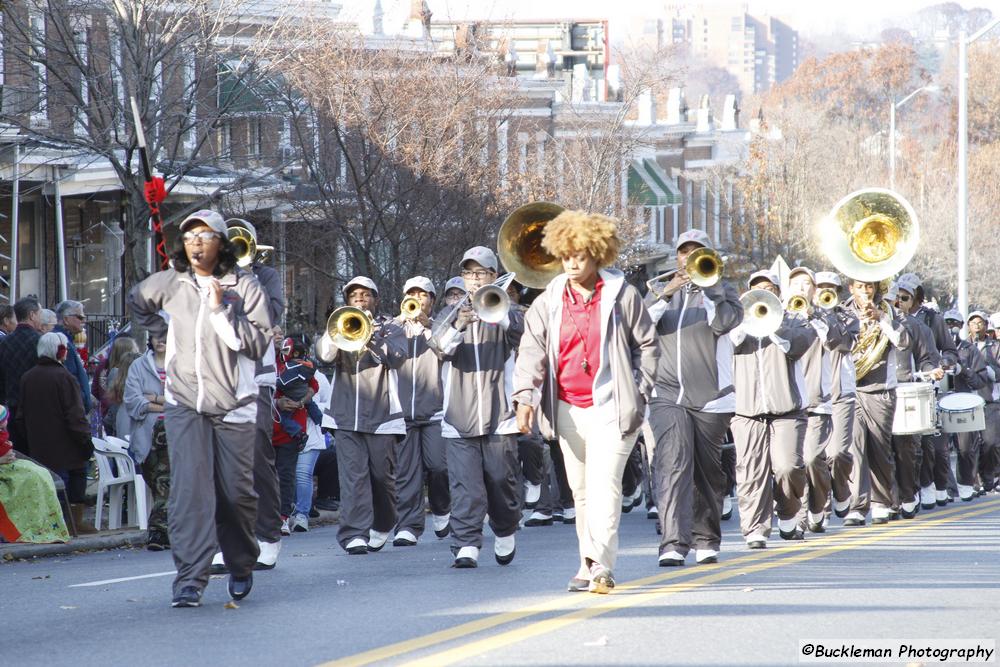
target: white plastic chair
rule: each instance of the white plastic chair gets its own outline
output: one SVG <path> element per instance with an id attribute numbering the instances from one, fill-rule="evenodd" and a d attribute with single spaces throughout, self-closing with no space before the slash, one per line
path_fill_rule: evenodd
<path id="1" fill-rule="evenodd" d="M 135 487 L 135 494 L 129 494 L 128 518 L 135 520 L 141 529 L 146 529 L 153 504 L 153 495 L 152 490 L 145 482 L 140 469 L 135 466 L 135 460 L 128 454 L 134 471 Z M 105 439 L 110 445 L 119 447 L 124 452 L 128 453 L 131 438 L 126 434 L 124 439 L 109 435 Z M 139 499 L 144 499 L 144 505 Z"/>
<path id="2" fill-rule="evenodd" d="M 107 491 L 109 504 L 108 528 L 112 530 L 120 528 L 123 492 L 126 486 L 132 483 L 128 513 L 129 523 L 135 521 L 142 530 L 148 529 L 149 504 L 147 498 L 149 491 L 141 475 L 136 471 L 134 462 L 127 451 L 127 443 L 116 438 L 103 439 L 93 438 L 95 460 L 98 464 L 99 478 L 95 519 L 95 528 L 101 528 L 104 498 Z M 116 463 L 117 475 L 113 470 L 111 464 L 112 459 Z"/>

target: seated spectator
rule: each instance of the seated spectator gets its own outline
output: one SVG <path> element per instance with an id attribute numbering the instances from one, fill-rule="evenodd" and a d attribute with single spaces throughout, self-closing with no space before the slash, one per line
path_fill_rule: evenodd
<path id="1" fill-rule="evenodd" d="M 91 395 L 97 399 L 102 422 L 110 406 L 107 395 L 107 389 L 110 383 L 108 376 L 110 370 L 120 365 L 121 359 L 128 353 L 140 353 L 135 340 L 130 336 L 123 334 L 115 337 L 106 356 L 101 354 L 101 359 L 94 373 L 94 378 L 91 384 Z"/>
<path id="2" fill-rule="evenodd" d="M 17 457 L 10 443 L 7 428 L 9 413 L 5 406 L 0 405 L 0 539 L 9 542 L 38 543 L 66 542 L 70 539 L 50 472 L 37 464 Z"/>
<path id="3" fill-rule="evenodd" d="M 136 359 L 129 368 L 124 385 L 124 401 L 119 413 L 119 429 L 127 428 L 130 435 L 129 451 L 133 458 L 141 467 L 143 478 L 153 493 L 153 501 L 148 525 L 147 548 L 151 550 L 161 550 L 169 548 L 167 521 L 167 503 L 170 487 L 170 470 L 164 419 L 165 398 L 164 394 L 166 337 L 151 336 L 146 354 Z M 123 416 L 130 421 L 127 427 L 122 420 Z"/>
<path id="4" fill-rule="evenodd" d="M 126 353 L 120 357 L 117 363 L 109 372 L 107 377 L 108 385 L 105 395 L 108 406 L 103 422 L 104 430 L 108 433 L 117 437 L 125 439 L 131 435 L 131 420 L 127 412 L 121 409 L 124 398 L 124 393 L 129 370 L 134 361 L 143 357 L 136 351 Z"/>
<path id="5" fill-rule="evenodd" d="M 83 519 L 86 496 L 86 466 L 93 453 L 90 426 L 84 414 L 79 384 L 63 365 L 70 350 L 70 342 L 62 333 L 51 332 L 39 337 L 37 349 L 38 364 L 23 374 L 20 383 L 20 411 L 17 417 L 22 420 L 24 429 L 32 434 L 31 455 L 40 463 L 56 472 L 65 481 L 72 517 L 78 534 L 97 532 L 94 526 Z"/>
<path id="6" fill-rule="evenodd" d="M 42 334 L 53 331 L 58 322 L 58 320 L 55 312 L 49 309 L 41 309 L 39 331 Z"/>
<path id="7" fill-rule="evenodd" d="M 90 380 L 84 364 L 75 344 L 76 337 L 84 331 L 87 319 L 84 310 L 83 304 L 77 301 L 67 300 L 57 305 L 56 311 L 58 323 L 53 331 L 64 334 L 70 346 L 64 364 L 66 370 L 77 379 L 79 385 L 84 414 L 89 414 L 92 406 L 90 387 Z"/>

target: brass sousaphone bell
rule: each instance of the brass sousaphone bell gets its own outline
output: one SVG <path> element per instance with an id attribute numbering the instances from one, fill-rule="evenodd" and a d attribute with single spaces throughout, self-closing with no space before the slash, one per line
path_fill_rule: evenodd
<path id="1" fill-rule="evenodd" d="M 895 275 L 909 263 L 916 251 L 919 240 L 919 227 L 915 211 L 906 199 L 891 190 L 880 188 L 868 188 L 853 192 L 839 201 L 825 219 L 819 231 L 821 246 L 836 269 L 852 279 L 868 282 L 877 282 Z"/>
<path id="2" fill-rule="evenodd" d="M 543 232 L 546 224 L 565 210 L 562 206 L 551 202 L 537 201 L 522 206 L 513 211 L 504 221 L 500 229 L 497 242 L 499 258 L 506 270 L 515 274 L 518 282 L 527 287 L 542 289 L 556 276 L 562 272 L 562 264 L 559 258 L 554 257 L 542 247 Z"/>

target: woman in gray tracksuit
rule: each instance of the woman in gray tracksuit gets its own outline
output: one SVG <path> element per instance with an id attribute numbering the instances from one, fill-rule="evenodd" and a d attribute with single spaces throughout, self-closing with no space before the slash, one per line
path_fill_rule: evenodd
<path id="1" fill-rule="evenodd" d="M 521 433 L 530 432 L 536 412 L 543 439 L 559 440 L 575 502 L 579 558 L 578 571 L 570 581 L 567 590 L 606 593 L 613 589 L 622 494 L 622 474 L 645 416 L 645 407 L 652 392 L 659 348 L 653 326 L 637 289 L 626 283 L 622 272 L 607 267 L 616 260 L 620 243 L 615 222 L 605 216 L 578 211 L 565 211 L 545 225 L 543 248 L 562 261 L 563 273 L 553 279 L 529 309 L 517 361 L 513 392 Z"/>
<path id="2" fill-rule="evenodd" d="M 480 321 L 467 305 L 454 312 L 447 310 L 436 324 L 429 343 L 443 361 L 443 406 L 442 435 L 447 441 L 447 455 L 451 500 L 450 526 L 453 536 L 454 568 L 476 568 L 483 537 L 483 521 L 488 511 L 491 528 L 495 534 L 494 555 L 500 565 L 510 564 L 515 554 L 515 535 L 520 518 L 521 495 L 518 483 L 517 428 L 508 391 L 513 370 L 513 357 L 523 333 L 523 315 L 516 309 L 510 309 L 505 319 L 495 324 Z M 497 280 L 498 258 L 487 248 L 477 245 L 466 252 L 460 265 L 468 293 Z"/>
<path id="3" fill-rule="evenodd" d="M 171 473 L 168 519 L 172 553 L 176 566 L 173 607 L 199 607 L 216 544 L 220 546 L 230 573 L 229 592 L 236 600 L 247 596 L 252 585 L 252 570 L 259 551 L 253 530 L 257 503 L 253 488 L 254 435 L 258 390 L 254 377 L 256 361 L 262 358 L 271 339 L 267 297 L 252 274 L 237 268 L 222 216 L 203 209 L 182 221 L 178 245 L 172 257 L 172 268 L 154 274 L 132 289 L 128 301 L 135 323 L 158 336 L 166 335 L 165 417 Z"/>
<path id="4" fill-rule="evenodd" d="M 398 516 L 394 546 L 410 546 L 415 544 L 425 529 L 424 484 L 426 476 L 428 501 L 431 511 L 434 531 L 441 538 L 449 532 L 450 497 L 445 442 L 441 434 L 442 402 L 441 361 L 428 344 L 431 333 L 430 313 L 436 299 L 436 290 L 429 278 L 417 276 L 404 283 L 403 294 L 421 301 L 420 315 L 413 319 L 397 318 L 406 335 L 407 357 L 398 370 L 399 395 L 406 424 L 406 437 L 397 444 Z"/>
<path id="5" fill-rule="evenodd" d="M 389 318 L 373 315 L 375 330 L 368 346 L 357 352 L 340 350 L 326 333 L 317 342 L 317 357 L 335 366 L 331 384 L 331 398 L 327 412 L 335 432 L 341 499 L 338 533 L 338 541 L 349 554 L 360 555 L 381 550 L 396 524 L 396 443 L 407 433 L 398 394 L 397 369 L 405 358 L 406 342 L 402 329 Z M 374 314 L 378 312 L 378 291 L 373 281 L 362 275 L 349 281 L 342 289 L 348 304 Z"/>
<path id="6" fill-rule="evenodd" d="M 731 423 L 737 457 L 736 475 L 739 500 L 741 530 L 749 548 L 764 548 L 771 531 L 772 514 L 777 513 L 780 536 L 785 539 L 802 539 L 803 534 L 797 525 L 796 518 L 806 486 L 806 476 L 803 461 L 803 447 L 807 423 L 804 409 L 808 405 L 801 359 L 816 337 L 815 330 L 800 319 L 786 315 L 777 331 L 762 339 L 747 334 L 745 322 L 728 334 L 734 346 L 735 414 Z M 777 294 L 779 281 L 776 275 L 762 270 L 751 277 L 750 288 L 767 288 Z"/>

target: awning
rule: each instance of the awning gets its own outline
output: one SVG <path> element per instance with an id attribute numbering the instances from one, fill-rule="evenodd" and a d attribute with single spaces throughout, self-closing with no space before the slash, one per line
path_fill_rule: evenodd
<path id="1" fill-rule="evenodd" d="M 253 72 L 241 71 L 238 64 L 222 62 L 218 67 L 218 108 L 229 114 L 265 113 L 271 111 L 268 99 L 276 93 L 276 87 L 274 83 Z"/>
<path id="2" fill-rule="evenodd" d="M 628 173 L 628 197 L 631 204 L 646 206 L 666 206 L 679 205 L 683 203 L 683 198 L 673 181 L 652 157 L 633 160 Z"/>

